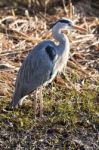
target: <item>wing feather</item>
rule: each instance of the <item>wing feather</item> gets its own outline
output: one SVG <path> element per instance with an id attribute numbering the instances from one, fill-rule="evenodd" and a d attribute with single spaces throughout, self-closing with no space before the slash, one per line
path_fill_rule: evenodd
<path id="1" fill-rule="evenodd" d="M 22 88 L 21 87 L 22 91 L 22 96 L 24 96 L 28 94 L 34 90 L 38 87 L 42 85 L 50 79 L 50 75 L 52 71 L 53 67 L 53 65 L 49 59 L 48 60 L 48 56 L 45 52 L 45 49 L 44 48 L 40 49 L 36 47 L 32 51 L 28 56 L 21 67 L 19 71 L 16 84 L 20 84 Z"/>

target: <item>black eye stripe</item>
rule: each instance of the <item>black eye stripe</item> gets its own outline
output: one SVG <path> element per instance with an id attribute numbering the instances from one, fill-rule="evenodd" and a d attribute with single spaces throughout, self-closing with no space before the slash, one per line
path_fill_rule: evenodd
<path id="1" fill-rule="evenodd" d="M 57 22 L 66 23 L 70 23 L 70 21 L 62 19 Z"/>
<path id="2" fill-rule="evenodd" d="M 71 24 L 71 22 L 69 20 L 61 19 L 59 20 L 55 23 L 52 25 L 52 27 L 58 23 L 61 22 L 59 23 L 64 23 Z"/>

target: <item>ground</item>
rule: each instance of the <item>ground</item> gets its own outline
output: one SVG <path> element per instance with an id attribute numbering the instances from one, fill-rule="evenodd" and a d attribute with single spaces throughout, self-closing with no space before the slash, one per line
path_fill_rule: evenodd
<path id="1" fill-rule="evenodd" d="M 39 118 L 35 121 L 34 117 L 32 101 L 32 95 L 29 96 L 21 107 L 11 111 L 5 111 L 4 107 L 7 107 L 10 103 L 11 99 L 15 86 L 15 81 L 18 70 L 25 57 L 26 57 L 31 50 L 31 48 L 39 42 L 45 39 L 52 39 L 51 31 L 48 24 L 54 22 L 61 17 L 66 17 L 66 12 L 65 9 L 60 8 L 52 15 L 40 13 L 34 17 L 26 10 L 24 14 L 17 15 L 18 12 L 15 10 L 10 8 L 4 8 L 0 11 L 2 15 L 0 18 L 0 149 L 5 150 L 51 150 L 98 150 L 99 146 L 99 81 L 99 19 L 91 16 L 83 17 L 78 14 L 72 12 L 73 6 L 70 5 L 65 7 L 68 9 L 67 16 L 76 21 L 76 24 L 83 27 L 87 29 L 87 33 L 80 33 L 77 31 L 69 32 L 68 35 L 71 44 L 70 55 L 67 66 L 64 71 L 66 76 L 58 75 L 56 79 L 52 83 L 52 84 L 45 88 L 43 92 L 44 98 L 44 114 L 47 118 L 44 120 L 40 120 Z M 4 10 L 6 9 L 6 13 Z"/>

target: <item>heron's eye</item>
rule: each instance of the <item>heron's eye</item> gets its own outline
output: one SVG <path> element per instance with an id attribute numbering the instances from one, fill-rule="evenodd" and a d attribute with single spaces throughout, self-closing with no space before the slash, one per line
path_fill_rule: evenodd
<path id="1" fill-rule="evenodd" d="M 68 22 L 68 26 L 72 26 L 74 24 L 72 22 Z"/>

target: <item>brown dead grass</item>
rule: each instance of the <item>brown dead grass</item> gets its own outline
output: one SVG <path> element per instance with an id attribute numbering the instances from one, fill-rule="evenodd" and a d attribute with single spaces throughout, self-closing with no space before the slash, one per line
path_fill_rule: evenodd
<path id="1" fill-rule="evenodd" d="M 0 68 L 0 72 L 3 72 L 3 77 L 5 73 L 5 72 L 9 72 L 13 74 L 13 73 L 17 71 L 21 64 L 21 63 L 32 48 L 35 45 L 39 42 L 45 39 L 49 39 L 54 40 L 51 33 L 51 30 L 49 30 L 49 24 L 64 16 L 62 11 L 57 15 L 50 16 L 46 14 L 44 18 L 43 15 L 39 14 L 39 16 L 32 17 L 30 16 L 28 11 L 25 12 L 26 16 L 21 18 L 15 15 L 15 11 L 9 16 L 5 16 L 1 17 L 0 22 L 0 32 L 1 30 L 0 37 L 0 62 L 1 60 Z M 87 33 L 79 33 L 75 31 L 68 33 L 68 36 L 70 40 L 71 46 L 71 50 L 70 57 L 66 71 L 68 75 L 68 79 L 69 78 L 71 73 L 76 71 L 77 76 L 82 79 L 88 78 L 94 82 L 98 83 L 99 77 L 99 59 L 98 55 L 99 51 L 99 22 L 98 18 L 92 17 L 79 17 L 79 15 L 73 14 L 74 12 L 73 11 L 74 7 L 72 5 L 68 5 L 70 6 L 67 6 L 68 13 L 67 17 L 69 17 L 73 19 L 76 23 L 77 24 L 87 29 Z M 74 87 L 75 85 L 68 80 L 68 83 Z"/>

